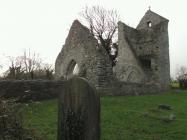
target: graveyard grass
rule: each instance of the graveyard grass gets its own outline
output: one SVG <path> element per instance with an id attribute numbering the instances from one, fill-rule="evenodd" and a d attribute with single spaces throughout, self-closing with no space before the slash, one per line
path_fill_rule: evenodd
<path id="1" fill-rule="evenodd" d="M 187 91 L 176 90 L 166 94 L 158 95 L 132 96 L 112 97 L 101 97 L 101 140 L 186 140 L 187 138 Z M 32 130 L 43 136 L 45 140 L 56 140 L 57 124 L 57 100 L 50 100 L 46 101 L 24 104 L 25 126 L 34 129 Z M 173 110 L 164 110 L 158 109 L 158 104 L 166 104 L 171 106 Z M 176 116 L 176 119 L 172 121 L 169 121 L 170 116 L 174 116 L 172 115 Z"/>

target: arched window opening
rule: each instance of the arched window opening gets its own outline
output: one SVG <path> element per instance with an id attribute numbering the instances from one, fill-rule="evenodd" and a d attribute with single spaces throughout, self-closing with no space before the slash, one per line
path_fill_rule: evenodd
<path id="1" fill-rule="evenodd" d="M 77 61 L 73 60 L 69 63 L 69 65 L 67 69 L 67 74 L 66 75 L 67 79 L 69 79 L 74 76 L 79 74 L 79 65 L 75 62 Z"/>
<path id="2" fill-rule="evenodd" d="M 79 73 L 79 67 L 77 63 L 76 64 L 73 71 L 73 75 L 78 75 Z"/>
<path id="3" fill-rule="evenodd" d="M 152 27 L 152 25 L 151 21 L 148 21 L 147 24 L 148 27 Z"/>

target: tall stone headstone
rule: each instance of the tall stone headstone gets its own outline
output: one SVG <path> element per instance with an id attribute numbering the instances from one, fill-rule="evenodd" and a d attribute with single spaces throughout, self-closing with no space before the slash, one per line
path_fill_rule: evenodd
<path id="1" fill-rule="evenodd" d="M 90 85 L 85 79 L 81 78 L 72 78 L 66 82 L 59 96 L 59 100 L 58 131 L 58 140 L 99 140 L 100 138 L 100 99 L 96 92 L 95 88 Z"/>

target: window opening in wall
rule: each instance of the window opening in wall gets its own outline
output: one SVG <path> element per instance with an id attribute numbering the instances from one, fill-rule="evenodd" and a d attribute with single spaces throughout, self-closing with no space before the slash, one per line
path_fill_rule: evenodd
<path id="1" fill-rule="evenodd" d="M 158 71 L 158 67 L 156 65 L 155 70 Z"/>
<path id="2" fill-rule="evenodd" d="M 118 51 L 118 44 L 117 43 L 113 43 L 109 51 L 110 51 L 109 54 L 109 56 L 112 62 L 112 66 L 113 68 L 116 64 L 118 60 L 117 61 Z"/>
<path id="3" fill-rule="evenodd" d="M 69 63 L 69 65 L 67 69 L 67 74 L 66 75 L 67 79 L 68 79 L 74 76 L 74 75 L 78 75 L 79 73 L 79 65 L 75 62 L 77 61 L 73 60 Z"/>
<path id="4" fill-rule="evenodd" d="M 79 71 L 79 67 L 77 63 L 76 64 L 73 70 L 73 75 L 78 75 Z"/>
<path id="5" fill-rule="evenodd" d="M 152 25 L 151 21 L 148 21 L 147 24 L 148 27 L 152 27 Z"/>
<path id="6" fill-rule="evenodd" d="M 141 62 L 144 68 L 148 70 L 151 70 L 151 60 L 147 59 L 141 59 Z"/>

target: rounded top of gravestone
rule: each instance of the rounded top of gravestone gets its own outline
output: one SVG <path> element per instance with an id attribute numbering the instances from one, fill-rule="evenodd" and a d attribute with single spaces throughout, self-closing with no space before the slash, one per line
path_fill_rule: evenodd
<path id="1" fill-rule="evenodd" d="M 96 95 L 96 90 L 86 79 L 78 77 L 73 77 L 64 83 L 62 90 L 60 94 L 59 103 L 59 129 L 58 134 L 59 140 L 65 139 L 88 140 L 99 140 L 100 134 L 100 127 L 99 123 L 100 119 L 100 100 L 98 95 Z"/>

